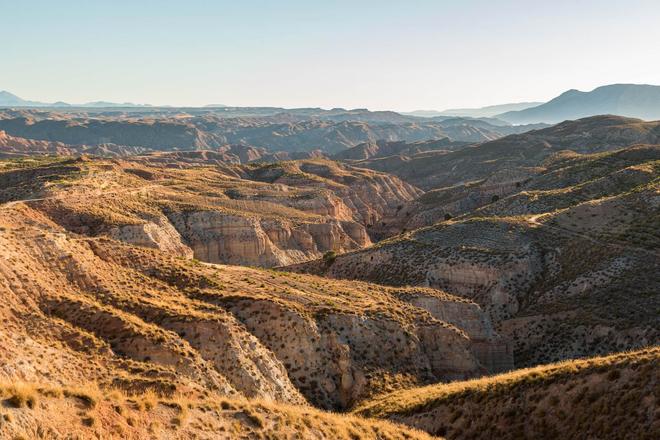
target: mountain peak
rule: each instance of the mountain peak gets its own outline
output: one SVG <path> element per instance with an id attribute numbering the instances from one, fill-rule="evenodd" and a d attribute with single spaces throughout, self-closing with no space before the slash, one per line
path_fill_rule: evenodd
<path id="1" fill-rule="evenodd" d="M 609 114 L 651 120 L 660 119 L 660 86 L 636 84 L 612 84 L 599 87 L 587 92 L 571 89 L 542 105 L 522 110 L 503 113 L 496 117 L 514 124 L 545 123 L 556 123 L 568 120 L 573 120 L 596 115 Z"/>

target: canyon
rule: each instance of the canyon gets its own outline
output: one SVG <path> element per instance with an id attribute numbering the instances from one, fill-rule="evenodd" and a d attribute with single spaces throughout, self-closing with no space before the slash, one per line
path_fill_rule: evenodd
<path id="1" fill-rule="evenodd" d="M 653 413 L 650 390 L 660 336 L 657 312 L 660 219 L 658 123 L 603 115 L 480 142 L 440 139 L 417 141 L 368 140 L 334 154 L 326 150 L 288 151 L 208 139 L 184 151 L 174 147 L 69 144 L 0 133 L 0 295 L 3 299 L 0 358 L 0 394 L 4 399 L 0 434 L 115 436 L 119 429 L 129 438 L 185 438 L 205 435 L 236 438 L 303 435 L 307 438 L 450 438 L 571 433 L 579 418 L 591 417 L 589 410 L 570 416 L 555 409 L 583 398 L 608 407 L 617 407 L 597 392 L 612 384 L 621 396 L 631 388 L 644 403 L 626 428 L 637 433 L 642 413 Z M 619 431 L 599 415 L 594 435 Z M 137 123 L 124 115 L 103 129 Z M 58 409 L 57 417 L 48 417 L 45 405 Z M 393 120 L 393 114 L 359 114 Z M 482 407 L 482 417 L 467 417 Z M 550 397 L 536 403 L 538 392 Z"/>

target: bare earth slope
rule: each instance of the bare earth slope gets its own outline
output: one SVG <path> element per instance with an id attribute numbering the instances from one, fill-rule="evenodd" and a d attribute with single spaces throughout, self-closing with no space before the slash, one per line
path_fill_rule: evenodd
<path id="1" fill-rule="evenodd" d="M 660 348 L 656 347 L 640 351 L 549 365 L 471 381 L 436 385 L 397 392 L 376 398 L 357 409 L 355 413 L 398 421 L 450 439 L 506 439 L 541 438 L 654 439 L 660 431 L 660 395 L 658 389 L 660 374 Z"/>

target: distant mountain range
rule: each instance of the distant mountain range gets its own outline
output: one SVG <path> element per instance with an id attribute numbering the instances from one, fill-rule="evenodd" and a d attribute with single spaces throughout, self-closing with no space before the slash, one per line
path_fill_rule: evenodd
<path id="1" fill-rule="evenodd" d="M 401 113 L 405 115 L 421 117 L 437 117 L 441 116 L 456 117 L 490 118 L 502 113 L 513 111 L 521 110 L 543 104 L 542 102 L 523 102 L 521 103 L 513 103 L 489 106 L 478 108 L 447 109 L 442 111 L 430 110 L 419 110 L 411 112 Z"/>
<path id="2" fill-rule="evenodd" d="M 219 104 L 204 106 L 201 110 L 231 113 L 235 116 L 261 115 L 281 113 L 303 113 L 309 115 L 321 115 L 326 119 L 341 121 L 362 120 L 366 114 L 371 123 L 375 119 L 389 122 L 420 121 L 416 118 L 426 118 L 441 121 L 452 118 L 474 118 L 481 119 L 493 125 L 546 123 L 550 124 L 592 116 L 607 114 L 651 120 L 660 120 L 660 86 L 632 84 L 614 84 L 599 87 L 589 92 L 584 92 L 572 89 L 545 103 L 535 102 L 512 103 L 476 108 L 450 109 L 442 111 L 426 110 L 398 113 L 390 111 L 371 112 L 366 109 L 355 109 L 351 110 L 339 109 L 326 110 L 320 109 L 288 109 L 276 107 L 229 107 Z M 145 109 L 166 107 L 153 107 L 147 104 L 119 103 L 99 101 L 82 104 L 71 104 L 63 102 L 49 103 L 25 100 L 7 91 L 0 91 L 0 108 L 24 107 L 29 108 L 124 108 Z M 471 123 L 475 122 L 462 120 L 462 123 Z"/>
<path id="3" fill-rule="evenodd" d="M 515 111 L 509 111 L 495 116 L 498 118 L 514 124 L 525 124 L 541 122 L 548 123 L 556 123 L 568 120 L 573 120 L 585 117 L 608 114 L 652 120 L 660 120 L 660 86 L 629 84 L 616 84 L 599 87 L 589 92 L 570 90 L 544 104 L 533 107 Z"/>
<path id="4" fill-rule="evenodd" d="M 0 91 L 0 107 L 48 107 L 46 108 L 60 107 L 64 108 L 71 107 L 84 107 L 93 108 L 116 107 L 151 107 L 147 104 L 121 103 L 117 103 L 102 101 L 98 101 L 81 104 L 71 104 L 61 101 L 50 103 L 35 101 L 25 100 L 7 91 Z"/>

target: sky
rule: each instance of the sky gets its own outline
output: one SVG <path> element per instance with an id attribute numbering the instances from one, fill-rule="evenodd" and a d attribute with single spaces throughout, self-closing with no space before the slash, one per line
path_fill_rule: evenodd
<path id="1" fill-rule="evenodd" d="M 656 0 L 526 0 L 427 0 L 336 0 L 208 1 L 194 0 L 32 1 L 0 0 L 0 88 L 30 100 L 78 103 L 100 100 L 119 102 L 199 106 L 209 104 L 260 106 L 387 109 L 400 111 L 473 107 L 521 101 L 545 101 L 569 89 L 589 90 L 610 83 L 660 84 L 660 1 Z"/>

